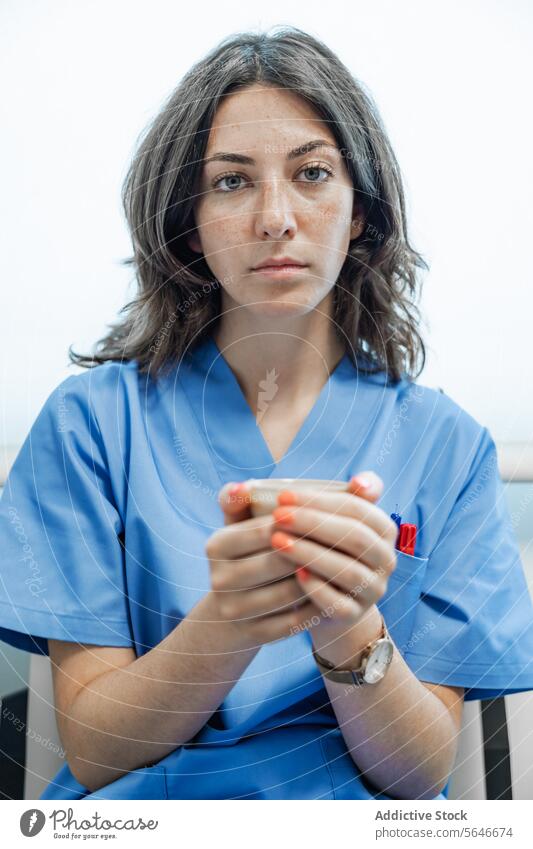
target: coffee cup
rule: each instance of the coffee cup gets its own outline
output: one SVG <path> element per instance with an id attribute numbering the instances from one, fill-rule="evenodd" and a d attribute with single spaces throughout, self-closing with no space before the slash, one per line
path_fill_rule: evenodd
<path id="1" fill-rule="evenodd" d="M 253 517 L 270 514 L 278 505 L 277 500 L 278 494 L 284 490 L 312 494 L 335 492 L 348 492 L 348 482 L 342 481 L 322 479 L 288 478 L 268 478 L 266 479 L 250 479 L 247 483 L 250 494 L 251 503 L 250 508 Z"/>

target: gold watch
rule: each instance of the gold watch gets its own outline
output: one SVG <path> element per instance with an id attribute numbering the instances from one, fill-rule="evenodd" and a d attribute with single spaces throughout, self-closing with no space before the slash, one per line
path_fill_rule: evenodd
<path id="1" fill-rule="evenodd" d="M 327 678 L 337 683 L 359 686 L 369 684 L 375 684 L 383 679 L 392 661 L 394 650 L 394 644 L 387 629 L 385 621 L 382 615 L 382 629 L 379 637 L 367 644 L 363 651 L 359 668 L 351 669 L 336 666 L 321 656 L 313 649 L 313 656 L 322 674 Z"/>

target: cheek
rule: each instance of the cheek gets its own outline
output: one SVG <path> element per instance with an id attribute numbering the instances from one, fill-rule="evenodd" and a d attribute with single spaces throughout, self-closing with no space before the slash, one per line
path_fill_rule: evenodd
<path id="1" fill-rule="evenodd" d="M 237 216 L 228 211 L 227 213 L 217 204 L 212 202 L 211 198 L 205 196 L 198 203 L 195 217 L 201 234 L 202 240 L 212 250 L 223 245 L 230 246 L 235 243 L 237 234 L 239 233 L 240 224 Z"/>
<path id="2" fill-rule="evenodd" d="M 202 228 L 202 243 L 205 255 L 209 258 L 210 265 L 218 273 L 224 273 L 224 269 L 228 269 L 239 257 L 240 243 L 246 240 L 239 238 L 238 224 L 230 217 L 208 221 Z"/>
<path id="3" fill-rule="evenodd" d="M 321 210 L 321 214 L 314 219 L 310 236 L 312 243 L 316 246 L 315 250 L 318 255 L 318 261 L 324 264 L 329 269 L 336 269 L 341 267 L 344 262 L 346 253 L 349 247 L 351 222 L 350 209 L 340 204 L 332 204 Z"/>
<path id="4" fill-rule="evenodd" d="M 251 246 L 250 244 L 255 238 L 251 216 L 233 213 L 218 217 L 209 223 L 209 238 L 219 246 L 217 247 L 229 255 L 236 249 L 240 249 Z"/>
<path id="5" fill-rule="evenodd" d="M 349 238 L 350 229 L 352 221 L 352 208 L 350 195 L 343 193 L 333 198 L 329 202 L 322 204 L 315 217 L 313 216 L 315 226 L 315 230 L 321 234 L 323 243 L 328 245 L 341 244 L 345 238 Z"/>
<path id="6" fill-rule="evenodd" d="M 204 239 L 212 244 L 222 244 L 231 245 L 235 238 L 235 228 L 232 224 L 232 219 L 229 217 L 220 217 L 210 220 L 203 227 Z"/>

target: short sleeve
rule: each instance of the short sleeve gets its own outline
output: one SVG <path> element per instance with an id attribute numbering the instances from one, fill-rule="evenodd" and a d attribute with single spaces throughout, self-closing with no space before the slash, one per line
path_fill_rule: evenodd
<path id="1" fill-rule="evenodd" d="M 102 645 L 133 646 L 124 568 L 124 528 L 114 498 L 106 463 L 105 450 L 97 422 L 91 410 L 88 374 L 69 376 L 47 399 L 32 427 L 11 469 L 0 502 L 0 639 L 26 651 L 48 654 L 47 638 Z"/>
<path id="2" fill-rule="evenodd" d="M 477 451 L 436 544 L 430 554 L 422 583 L 422 591 L 415 613 L 413 631 L 404 659 L 420 680 L 465 688 L 465 700 L 485 699 L 533 689 L 533 607 L 509 513 L 504 489 L 498 469 L 496 446 L 487 428 L 483 428 Z"/>

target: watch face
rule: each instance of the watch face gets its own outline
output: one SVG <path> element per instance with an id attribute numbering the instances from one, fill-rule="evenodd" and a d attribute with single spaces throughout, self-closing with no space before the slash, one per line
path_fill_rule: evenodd
<path id="1" fill-rule="evenodd" d="M 384 677 L 387 668 L 392 658 L 393 649 L 393 645 L 390 641 L 383 639 L 377 643 L 367 661 L 364 674 L 364 680 L 368 683 L 376 683 Z"/>

